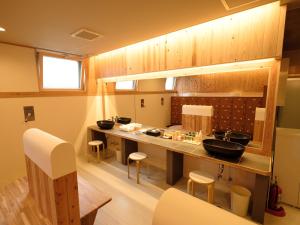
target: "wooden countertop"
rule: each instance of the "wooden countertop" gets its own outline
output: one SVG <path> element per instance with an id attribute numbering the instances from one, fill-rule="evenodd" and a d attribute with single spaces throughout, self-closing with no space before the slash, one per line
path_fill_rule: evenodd
<path id="1" fill-rule="evenodd" d="M 191 156 L 205 159 L 217 163 L 223 164 L 227 166 L 266 176 L 271 176 L 271 157 L 259 155 L 251 153 L 245 152 L 239 162 L 235 162 L 219 159 L 216 158 L 208 154 L 202 145 L 196 145 L 183 142 L 170 140 L 157 137 L 153 137 L 136 131 L 130 132 L 121 131 L 120 129 L 116 128 L 109 130 L 101 130 L 98 126 L 94 125 L 88 127 L 88 129 L 116 136 L 138 142 L 148 144 L 156 145 L 167 149 L 173 151 L 187 155 Z"/>
<path id="2" fill-rule="evenodd" d="M 28 193 L 28 182 L 26 177 L 23 177 L 6 186 L 0 190 L 0 224 L 29 225 L 43 224 L 48 225 L 52 225 L 46 218 L 42 216 L 32 197 Z M 78 175 L 78 189 L 79 195 L 80 217 L 81 219 L 87 216 L 90 212 L 94 212 L 106 204 L 111 201 L 111 197 L 95 188 L 92 186 L 85 180 Z"/>

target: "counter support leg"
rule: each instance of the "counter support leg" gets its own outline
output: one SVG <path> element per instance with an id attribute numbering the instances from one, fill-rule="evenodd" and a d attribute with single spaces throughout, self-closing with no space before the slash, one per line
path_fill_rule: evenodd
<path id="1" fill-rule="evenodd" d="M 252 217 L 253 220 L 262 224 L 264 223 L 264 217 L 267 200 L 269 185 L 270 177 L 266 176 L 261 176 L 263 175 L 256 174 L 255 185 L 255 187 L 253 195 Z"/>
<path id="2" fill-rule="evenodd" d="M 167 150 L 167 172 L 166 170 L 167 176 L 167 183 L 171 185 L 173 185 L 182 177 L 183 173 L 183 154 Z"/>
<path id="3" fill-rule="evenodd" d="M 138 143 L 136 141 L 132 141 L 127 139 L 123 139 L 122 137 L 121 144 L 121 148 L 122 160 L 122 164 L 127 165 L 127 161 L 128 157 L 131 153 L 139 151 L 138 150 Z"/>

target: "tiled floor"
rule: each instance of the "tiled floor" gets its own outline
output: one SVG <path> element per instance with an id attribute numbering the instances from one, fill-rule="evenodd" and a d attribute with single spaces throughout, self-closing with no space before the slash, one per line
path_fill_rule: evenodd
<path id="1" fill-rule="evenodd" d="M 135 179 L 135 168 L 131 167 L 132 179 L 127 179 L 127 167 L 114 160 L 103 161 L 99 164 L 93 163 L 88 163 L 82 159 L 78 159 L 78 172 L 86 179 L 100 189 L 108 193 L 112 196 L 113 200 L 103 208 L 98 214 L 96 220 L 95 225 L 150 225 L 152 221 L 152 217 L 156 203 L 163 191 L 170 187 L 170 186 L 165 183 L 165 176 L 163 171 L 151 167 L 149 175 L 146 169 L 142 169 L 141 184 L 136 184 Z M 265 222 L 266 225 L 300 225 L 300 210 L 288 206 L 284 206 L 287 213 L 286 217 L 281 218 L 275 217 L 266 213 Z M 223 208 L 228 209 L 229 196 L 220 193 L 216 193 L 216 204 Z M 185 192 L 186 188 L 186 179 L 182 178 L 174 187 Z M 197 196 L 205 200 L 206 194 L 200 190 Z"/>

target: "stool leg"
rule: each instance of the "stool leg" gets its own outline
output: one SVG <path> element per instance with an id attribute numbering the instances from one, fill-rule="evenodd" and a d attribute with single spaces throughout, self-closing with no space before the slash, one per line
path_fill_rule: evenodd
<path id="1" fill-rule="evenodd" d="M 137 184 L 141 183 L 139 181 L 140 165 L 140 161 L 136 161 L 136 168 L 137 172 L 136 170 L 137 174 Z"/>
<path id="2" fill-rule="evenodd" d="M 191 184 L 191 192 L 194 197 L 195 195 L 195 182 L 192 181 Z"/>
<path id="3" fill-rule="evenodd" d="M 147 161 L 147 177 L 150 178 L 150 165 Z"/>
<path id="4" fill-rule="evenodd" d="M 97 159 L 99 163 L 100 161 L 100 150 L 99 145 L 96 146 L 97 154 Z"/>
<path id="5" fill-rule="evenodd" d="M 130 161 L 128 156 L 127 160 L 128 172 L 128 179 L 130 179 L 130 166 L 129 161 Z"/>
<path id="6" fill-rule="evenodd" d="M 90 162 L 89 157 L 89 155 L 90 151 L 89 153 L 90 149 L 90 146 L 88 145 L 87 144 L 86 157 L 88 164 Z"/>
<path id="7" fill-rule="evenodd" d="M 107 157 L 107 150 L 105 148 L 104 144 L 102 145 L 103 147 L 103 158 L 106 159 Z"/>
<path id="8" fill-rule="evenodd" d="M 213 184 L 209 184 L 208 187 L 208 201 L 209 203 L 213 203 L 214 201 L 214 184 L 212 183 Z"/>
<path id="9" fill-rule="evenodd" d="M 190 178 L 187 183 L 187 193 L 190 194 L 191 194 L 191 185 L 192 181 Z"/>

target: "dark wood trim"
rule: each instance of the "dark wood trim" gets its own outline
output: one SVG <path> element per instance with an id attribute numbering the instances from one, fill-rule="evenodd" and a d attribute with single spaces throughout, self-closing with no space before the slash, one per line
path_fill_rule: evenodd
<path id="1" fill-rule="evenodd" d="M 100 96 L 96 94 L 87 94 L 87 92 L 85 91 L 44 91 L 42 92 L 0 92 L 0 99 L 3 98 L 19 98 L 38 97 L 58 97 L 77 96 Z"/>
<path id="2" fill-rule="evenodd" d="M 268 176 L 264 176 L 257 174 L 256 173 L 255 183 L 255 187 L 253 195 L 252 215 L 252 219 L 257 222 L 263 224 L 264 222 L 265 208 L 266 208 L 268 192 L 269 188 L 270 177 Z"/>
<path id="3" fill-rule="evenodd" d="M 175 185 L 178 180 L 183 176 L 183 154 L 181 153 L 176 152 L 168 150 L 167 151 L 167 172 L 166 170 L 167 176 L 167 184 L 171 185 Z"/>
<path id="4" fill-rule="evenodd" d="M 177 93 L 177 91 L 117 91 L 113 92 L 104 92 L 104 95 L 135 95 L 152 94 L 168 94 Z"/>
<path id="5" fill-rule="evenodd" d="M 134 152 L 138 152 L 138 143 L 135 141 L 130 140 L 122 138 L 121 140 L 121 144 L 122 160 L 122 164 L 127 165 L 127 159 L 130 154 Z"/>
<path id="6" fill-rule="evenodd" d="M 36 46 L 32 46 L 21 44 L 10 42 L 0 41 L 1 44 L 11 45 L 19 47 L 28 48 L 36 50 L 44 51 L 45 52 L 61 54 L 73 56 L 80 57 L 83 59 L 86 58 L 88 58 L 88 56 L 84 56 L 76 54 L 69 53 L 60 51 L 55 51 L 50 49 L 35 47 Z"/>

